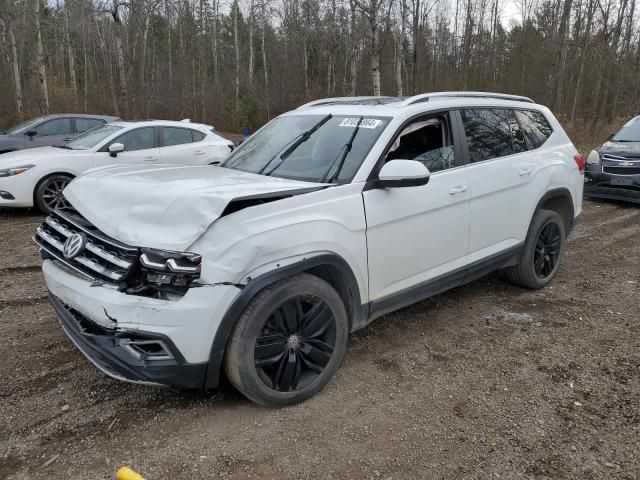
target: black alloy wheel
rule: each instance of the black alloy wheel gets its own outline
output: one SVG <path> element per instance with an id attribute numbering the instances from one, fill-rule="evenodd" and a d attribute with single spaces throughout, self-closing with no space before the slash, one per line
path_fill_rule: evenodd
<path id="1" fill-rule="evenodd" d="M 227 343 L 224 359 L 225 373 L 233 385 L 248 398 L 264 406 L 273 407 L 282 407 L 302 402 L 319 392 L 333 377 L 344 357 L 349 333 L 349 321 L 343 299 L 331 285 L 322 279 L 306 273 L 302 273 L 278 281 L 264 288 L 251 299 L 240 316 Z"/>
<path id="2" fill-rule="evenodd" d="M 336 322 L 331 310 L 323 300 L 307 295 L 302 295 L 287 300 L 274 310 L 266 320 L 254 347 L 254 361 L 258 375 L 265 384 L 276 391 L 289 392 L 303 388 L 315 380 L 323 371 L 330 360 L 335 348 L 336 336 Z"/>
<path id="3" fill-rule="evenodd" d="M 556 223 L 550 222 L 543 227 L 538 236 L 534 252 L 534 269 L 538 278 L 545 279 L 554 273 L 560 254 L 562 242 L 562 236 L 560 229 Z"/>
<path id="4" fill-rule="evenodd" d="M 534 216 L 531 223 L 519 258 L 516 264 L 505 269 L 506 276 L 513 283 L 527 288 L 536 289 L 543 288 L 552 281 L 558 271 L 564 250 L 566 233 L 565 222 L 556 211 L 541 209 Z"/>

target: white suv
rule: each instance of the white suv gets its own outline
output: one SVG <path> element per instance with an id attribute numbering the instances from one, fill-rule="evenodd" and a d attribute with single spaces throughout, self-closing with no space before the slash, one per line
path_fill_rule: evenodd
<path id="1" fill-rule="evenodd" d="M 63 193 L 72 208 L 55 211 L 38 229 L 35 240 L 42 250 L 44 276 L 62 326 L 79 349 L 102 371 L 119 379 L 187 387 L 216 387 L 222 371 L 245 396 L 268 407 L 292 404 L 314 395 L 330 380 L 343 358 L 349 333 L 390 312 L 504 267 L 511 281 L 528 288 L 540 288 L 549 283 L 557 272 L 567 236 L 581 210 L 584 161 L 550 111 L 526 98 L 488 93 L 450 92 L 426 94 L 404 99 L 379 97 L 339 98 L 316 101 L 274 119 L 242 144 L 221 167 L 113 167 L 90 173 L 72 182 Z"/>

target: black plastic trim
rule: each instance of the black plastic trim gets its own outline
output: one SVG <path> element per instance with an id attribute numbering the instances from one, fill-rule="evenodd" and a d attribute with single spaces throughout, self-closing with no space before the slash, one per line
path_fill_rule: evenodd
<path id="1" fill-rule="evenodd" d="M 368 322 L 399 309 L 421 301 L 448 290 L 480 278 L 493 271 L 516 263 L 521 255 L 523 243 L 488 257 L 410 288 L 369 303 L 369 315 Z"/>
<path id="2" fill-rule="evenodd" d="M 567 237 L 572 230 L 576 222 L 575 213 L 575 209 L 571 193 L 568 189 L 564 188 L 557 188 L 548 191 L 541 197 L 534 211 L 534 215 L 541 207 L 543 203 L 552 198 L 557 197 L 565 197 L 569 202 L 570 206 L 570 210 L 569 227 L 566 233 Z"/>
<path id="3" fill-rule="evenodd" d="M 584 194 L 586 197 L 613 200 L 623 201 L 636 204 L 640 204 L 640 190 L 627 189 L 619 187 L 589 186 L 584 186 Z"/>
<path id="4" fill-rule="evenodd" d="M 229 337 L 238 319 L 251 300 L 264 288 L 278 281 L 296 274 L 301 273 L 315 267 L 326 266 L 336 267 L 343 275 L 347 282 L 355 311 L 349 312 L 349 318 L 353 326 L 366 323 L 367 312 L 362 310 L 362 304 L 356 277 L 346 261 L 336 254 L 327 253 L 307 258 L 295 263 L 278 268 L 250 280 L 227 310 L 218 327 L 212 345 L 206 376 L 205 388 L 214 388 L 218 385 L 222 367 L 224 355 Z"/>
<path id="5" fill-rule="evenodd" d="M 108 330 L 67 307 L 54 295 L 50 293 L 49 298 L 63 329 L 75 345 L 98 369 L 115 378 L 135 382 L 146 382 L 185 388 L 202 388 L 207 370 L 207 363 L 187 363 L 179 351 L 167 336 L 156 333 L 142 331 L 128 332 L 113 330 Z M 171 360 L 139 360 L 135 358 L 122 348 L 118 340 L 128 338 L 161 340 L 175 358 Z"/>

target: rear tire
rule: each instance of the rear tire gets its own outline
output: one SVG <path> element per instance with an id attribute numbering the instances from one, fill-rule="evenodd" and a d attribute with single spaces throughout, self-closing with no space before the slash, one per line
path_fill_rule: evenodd
<path id="1" fill-rule="evenodd" d="M 277 282 L 261 291 L 248 305 L 239 319 L 229 340 L 225 357 L 225 372 L 232 384 L 246 397 L 261 405 L 269 407 L 281 407 L 302 402 L 320 391 L 334 375 L 343 359 L 348 336 L 348 319 L 342 299 L 330 285 L 317 277 L 307 274 L 300 274 Z"/>
<path id="2" fill-rule="evenodd" d="M 535 215 L 530 226 L 519 263 L 504 270 L 508 279 L 514 284 L 532 289 L 541 289 L 551 282 L 558 270 L 564 252 L 565 242 L 565 225 L 561 217 L 554 211 L 541 209 Z"/>
<path id="3" fill-rule="evenodd" d="M 48 215 L 52 213 L 57 208 L 69 207 L 68 203 L 62 194 L 63 189 L 73 180 L 71 176 L 63 174 L 53 174 L 40 181 L 36 187 L 34 194 L 34 200 L 37 207 L 40 211 Z"/>

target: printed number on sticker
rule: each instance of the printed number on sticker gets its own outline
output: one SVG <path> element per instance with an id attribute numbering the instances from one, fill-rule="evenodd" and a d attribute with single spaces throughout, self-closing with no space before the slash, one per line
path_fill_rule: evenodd
<path id="1" fill-rule="evenodd" d="M 365 128 L 374 129 L 383 122 L 381 120 L 373 119 L 363 119 L 360 123 L 360 128 Z M 345 127 L 357 127 L 359 120 L 359 118 L 345 118 L 338 126 Z"/>

